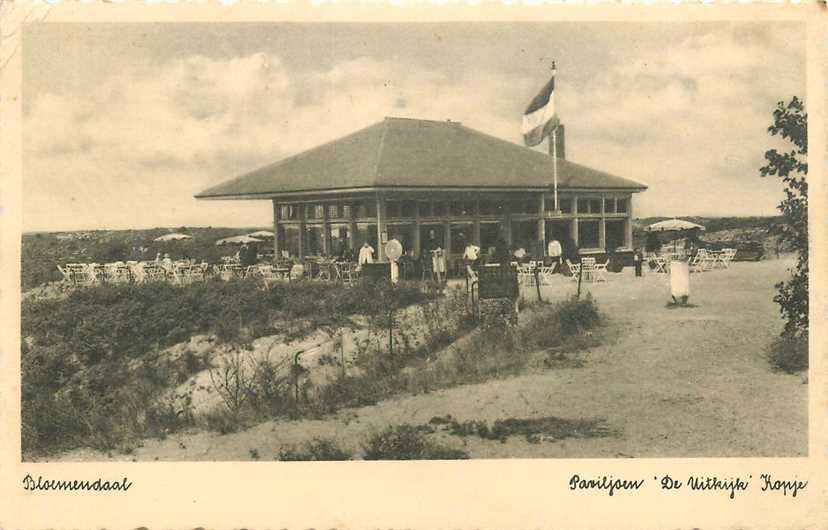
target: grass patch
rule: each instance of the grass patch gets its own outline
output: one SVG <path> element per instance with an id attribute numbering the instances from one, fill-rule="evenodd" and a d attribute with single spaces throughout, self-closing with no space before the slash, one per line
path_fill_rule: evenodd
<path id="1" fill-rule="evenodd" d="M 363 446 L 364 460 L 447 460 L 468 459 L 469 455 L 465 451 L 444 446 L 436 443 L 428 439 L 422 429 L 409 424 L 404 424 L 396 426 L 391 426 L 382 431 L 371 436 Z"/>
<path id="2" fill-rule="evenodd" d="M 768 349 L 768 355 L 769 361 L 774 370 L 780 371 L 791 374 L 797 373 L 808 369 L 809 363 L 808 333 L 800 334 L 783 333 L 782 335 L 775 339 Z"/>
<path id="3" fill-rule="evenodd" d="M 510 436 L 523 436 L 529 443 L 538 443 L 542 441 L 552 441 L 570 438 L 587 438 L 617 436 L 617 432 L 609 427 L 603 419 L 568 419 L 551 416 L 538 418 L 519 419 L 515 418 L 498 419 L 490 426 L 486 422 L 473 420 L 460 422 L 448 415 L 441 417 L 434 417 L 430 420 L 429 425 L 448 432 L 453 435 L 462 437 L 475 436 L 489 440 L 498 440 L 504 443 Z"/>
<path id="4" fill-rule="evenodd" d="M 299 448 L 288 446 L 290 447 L 281 448 L 278 455 L 275 459 L 282 461 L 346 461 L 352 459 L 352 454 L 342 449 L 334 439 L 316 437 L 305 443 Z"/>

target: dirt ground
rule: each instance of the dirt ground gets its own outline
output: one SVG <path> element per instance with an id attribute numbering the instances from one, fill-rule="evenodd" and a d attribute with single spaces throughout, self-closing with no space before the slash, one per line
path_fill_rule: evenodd
<path id="1" fill-rule="evenodd" d="M 140 461 L 231 460 L 272 459 L 284 445 L 296 445 L 315 436 L 334 437 L 341 446 L 358 453 L 361 444 L 370 434 L 392 424 L 427 424 L 432 417 L 450 415 L 460 421 L 554 416 L 571 419 L 602 419 L 619 434 L 611 437 L 530 442 L 517 435 L 504 442 L 437 434 L 448 445 L 465 448 L 472 458 L 601 457 L 657 457 L 798 456 L 807 455 L 807 376 L 772 373 L 764 356 L 765 349 L 783 325 L 773 299 L 775 283 L 784 278 L 792 261 L 786 259 L 734 264 L 728 269 L 695 274 L 691 276 L 690 301 L 693 307 L 668 309 L 669 287 L 666 276 L 652 273 L 635 279 L 630 268 L 619 274 L 609 274 L 609 282 L 583 287 L 594 296 L 609 321 L 608 342 L 583 355 L 585 362 L 581 368 L 555 369 L 381 402 L 374 406 L 345 410 L 325 420 L 269 421 L 242 432 L 224 435 L 203 432 L 174 434 L 164 440 L 148 440 L 131 455 L 107 455 L 88 450 L 76 450 L 59 457 L 64 461 L 136 460 Z M 554 300 L 572 295 L 577 285 L 562 277 L 542 289 L 543 298 Z M 527 301 L 537 298 L 533 287 L 523 292 Z"/>

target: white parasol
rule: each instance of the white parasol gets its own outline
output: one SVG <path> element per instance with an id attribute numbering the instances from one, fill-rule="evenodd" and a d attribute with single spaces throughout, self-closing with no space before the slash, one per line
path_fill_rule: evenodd
<path id="1" fill-rule="evenodd" d="M 171 233 L 159 237 L 154 239 L 154 241 L 159 242 L 174 241 L 181 240 L 192 239 L 192 236 L 186 234 L 180 233 Z"/>
<path id="2" fill-rule="evenodd" d="M 263 240 L 245 235 L 240 235 L 226 238 L 216 241 L 216 245 L 236 244 L 253 243 L 259 243 Z"/>
<path id="3" fill-rule="evenodd" d="M 684 231 L 692 230 L 696 229 L 700 231 L 704 231 L 705 227 L 701 225 L 684 220 L 674 218 L 672 219 L 661 221 L 647 226 L 643 229 L 648 232 L 661 232 Z"/>

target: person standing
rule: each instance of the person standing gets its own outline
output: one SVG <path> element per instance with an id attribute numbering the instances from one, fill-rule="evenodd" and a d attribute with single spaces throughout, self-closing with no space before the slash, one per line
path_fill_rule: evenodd
<path id="1" fill-rule="evenodd" d="M 366 240 L 360 249 L 358 256 L 358 270 L 360 270 L 364 264 L 369 264 L 373 263 L 373 257 L 375 250 Z"/>
<path id="2" fill-rule="evenodd" d="M 553 238 L 548 244 L 547 249 L 547 254 L 551 260 L 553 268 L 553 273 L 558 271 L 561 264 L 562 246 L 559 240 Z"/>
<path id="3" fill-rule="evenodd" d="M 472 241 L 468 241 L 464 250 L 463 258 L 467 273 L 469 276 L 473 276 L 473 271 L 477 264 L 480 257 L 480 247 L 474 245 Z"/>
<path id="4" fill-rule="evenodd" d="M 637 277 L 642 277 L 643 256 L 641 252 L 640 248 L 635 248 L 634 251 L 633 256 L 635 275 Z"/>

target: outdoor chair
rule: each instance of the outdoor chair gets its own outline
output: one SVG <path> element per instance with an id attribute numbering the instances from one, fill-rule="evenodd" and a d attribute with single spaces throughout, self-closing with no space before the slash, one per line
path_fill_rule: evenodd
<path id="1" fill-rule="evenodd" d="M 596 268 L 595 258 L 586 257 L 581 259 L 581 270 L 582 280 L 584 281 L 595 282 L 595 266 Z"/>
<path id="2" fill-rule="evenodd" d="M 61 272 L 64 276 L 64 281 L 65 281 L 74 285 L 89 285 L 94 281 L 94 277 L 89 274 L 87 270 L 87 266 L 85 264 L 73 263 L 64 265 L 66 266 L 62 269 L 58 267 Z"/>
<path id="3" fill-rule="evenodd" d="M 569 269 L 571 273 L 570 280 L 577 282 L 581 273 L 581 263 L 576 264 L 572 263 L 568 258 L 566 262 Z"/>
<path id="4" fill-rule="evenodd" d="M 165 281 L 167 278 L 167 271 L 157 263 L 150 263 L 148 262 L 141 265 L 141 276 L 140 283 L 159 281 Z"/>
<path id="5" fill-rule="evenodd" d="M 112 283 L 129 283 L 131 280 L 131 275 L 130 268 L 125 264 L 121 262 L 116 262 L 114 263 L 110 263 L 105 265 L 107 279 Z"/>
<path id="6" fill-rule="evenodd" d="M 354 278 L 354 266 L 352 262 L 345 261 L 335 263 L 336 271 L 336 279 L 345 283 L 348 285 L 352 285 Z"/>
<path id="7" fill-rule="evenodd" d="M 106 267 L 101 264 L 93 263 L 87 265 L 87 272 L 91 277 L 91 283 L 107 283 L 109 280 Z"/>
<path id="8" fill-rule="evenodd" d="M 603 263 L 594 263 L 594 282 L 607 282 L 608 280 L 606 275 L 609 262 L 608 258 L 607 261 Z"/>
<path id="9" fill-rule="evenodd" d="M 522 285 L 530 286 L 534 286 L 535 282 L 535 278 L 534 273 L 535 269 L 533 266 L 534 262 L 529 262 L 531 263 L 523 264 L 518 266 L 518 283 Z"/>
<path id="10" fill-rule="evenodd" d="M 663 256 L 656 255 L 652 259 L 652 261 L 655 265 L 655 272 L 666 273 L 668 264 L 668 259 Z"/>
<path id="11" fill-rule="evenodd" d="M 554 264 L 548 266 L 542 265 L 539 270 L 539 278 L 542 285 L 547 285 L 551 283 L 554 276 L 556 264 L 552 263 Z"/>
<path id="12" fill-rule="evenodd" d="M 722 268 L 729 268 L 730 264 L 735 257 L 738 250 L 731 248 L 724 248 L 721 252 L 718 258 L 718 262 Z"/>

